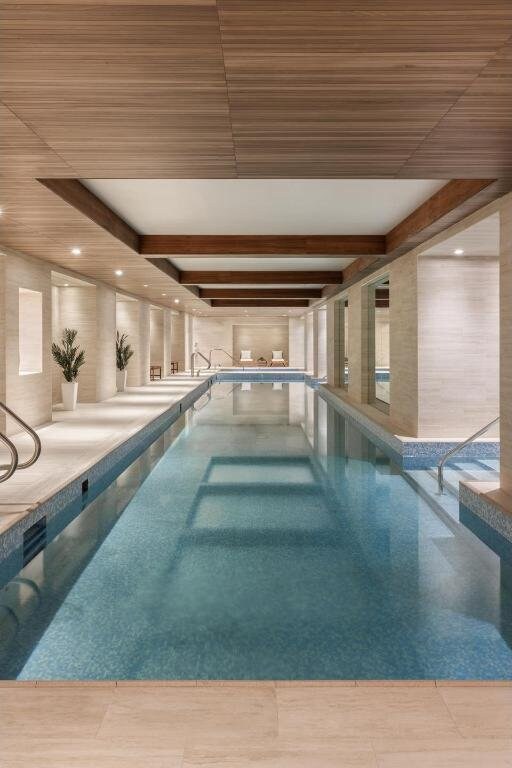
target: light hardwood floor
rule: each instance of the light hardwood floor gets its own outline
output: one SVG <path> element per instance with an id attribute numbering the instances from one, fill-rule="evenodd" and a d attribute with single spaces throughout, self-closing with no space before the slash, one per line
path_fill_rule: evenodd
<path id="1" fill-rule="evenodd" d="M 512 684 L 410 682 L 252 683 L 190 681 L 169 683 L 30 683 L 0 682 L 0 767 L 77 768 L 250 768 L 501 768 L 512 766 Z"/>

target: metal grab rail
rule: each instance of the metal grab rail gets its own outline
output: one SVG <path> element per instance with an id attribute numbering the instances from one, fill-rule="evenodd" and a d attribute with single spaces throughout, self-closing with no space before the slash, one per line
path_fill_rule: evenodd
<path id="1" fill-rule="evenodd" d="M 214 348 L 210 349 L 209 354 L 209 358 L 211 362 L 212 351 L 221 351 L 225 354 L 234 362 L 235 362 L 235 360 L 233 356 L 228 352 L 224 349 L 219 347 Z"/>
<path id="2" fill-rule="evenodd" d="M 446 461 L 476 439 L 486 432 L 500 420 L 500 416 L 496 418 L 472 435 L 468 438 L 451 449 L 442 457 L 438 464 L 438 489 L 440 494 L 443 494 L 444 490 L 444 481 L 443 472 Z"/>
<path id="3" fill-rule="evenodd" d="M 24 469 L 33 465 L 38 459 L 41 453 L 41 442 L 39 437 L 35 431 L 23 420 L 4 403 L 0 401 L 0 410 L 1 410 L 17 422 L 31 437 L 34 443 L 34 447 L 33 452 L 30 458 L 24 462 L 20 463 L 18 460 L 16 469 Z"/>
<path id="4" fill-rule="evenodd" d="M 199 376 L 201 369 L 198 369 L 197 374 L 194 373 L 194 359 L 196 355 L 202 358 L 208 365 L 208 369 L 212 368 L 211 367 L 211 360 L 207 360 L 209 359 L 199 351 L 196 348 L 192 353 L 190 358 L 190 362 L 191 376 L 194 377 L 194 375 Z"/>
<path id="5" fill-rule="evenodd" d="M 11 455 L 11 460 L 9 465 L 0 465 L 0 470 L 7 470 L 0 475 L 0 483 L 1 483 L 9 479 L 15 472 L 18 466 L 18 453 L 14 444 L 4 434 L 0 432 L 0 441 L 6 445 Z"/>

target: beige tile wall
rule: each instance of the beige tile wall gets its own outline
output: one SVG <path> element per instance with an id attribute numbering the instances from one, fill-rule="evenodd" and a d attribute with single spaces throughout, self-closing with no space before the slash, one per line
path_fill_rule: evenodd
<path id="1" fill-rule="evenodd" d="M 160 308 L 150 307 L 150 364 L 164 366 L 165 355 L 164 344 L 164 310 Z"/>
<path id="2" fill-rule="evenodd" d="M 170 373 L 170 364 L 172 357 L 172 320 L 173 318 L 171 309 L 163 309 L 163 353 L 164 357 L 163 364 L 163 375 L 167 377 Z"/>
<path id="3" fill-rule="evenodd" d="M 500 356 L 501 360 L 500 383 L 500 425 L 501 447 L 501 489 L 512 497 L 512 201 L 501 210 L 500 217 L 500 303 L 501 308 L 500 325 Z"/>
<path id="4" fill-rule="evenodd" d="M 466 437 L 496 417 L 499 412 L 499 259 L 487 257 L 451 257 L 419 257 L 418 264 L 418 434 L 427 437 L 447 436 Z"/>
<path id="5" fill-rule="evenodd" d="M 0 350 L 2 381 L 1 389 L 4 401 L 25 420 L 32 425 L 36 426 L 50 421 L 52 404 L 51 387 L 51 358 L 50 354 L 51 332 L 51 290 L 50 267 L 47 263 L 26 257 L 4 248 L 0 260 L 0 332 L 3 342 Z M 19 375 L 19 287 L 41 292 L 42 296 L 42 340 L 43 348 L 42 373 Z M 7 420 L 6 430 L 8 434 L 16 433 L 20 427 Z M 0 428 L 4 428 L 5 420 L 0 417 Z"/>
<path id="6" fill-rule="evenodd" d="M 96 286 L 96 358 L 97 362 L 96 381 L 96 400 L 100 401 L 110 398 L 116 393 L 116 366 L 115 362 L 116 356 L 115 346 L 116 336 L 116 293 L 111 287 L 99 282 Z"/>
<path id="7" fill-rule="evenodd" d="M 408 254 L 372 276 L 372 282 L 384 275 L 389 275 L 391 296 L 389 316 L 389 334 L 391 381 L 390 427 L 404 435 L 424 437 L 465 437 L 492 419 L 498 412 L 499 335 L 498 330 L 498 261 L 490 258 L 424 257 Z M 349 289 L 348 335 L 350 380 L 348 394 L 357 403 L 368 403 L 368 283 L 358 283 Z M 331 344 L 329 352 L 333 366 L 334 348 Z"/>
<path id="8" fill-rule="evenodd" d="M 368 338 L 367 334 L 368 324 L 368 306 L 367 289 L 358 284 L 349 289 L 347 294 L 349 303 L 348 312 L 349 381 L 348 390 L 349 397 L 358 403 L 365 403 L 368 399 Z"/>
<path id="9" fill-rule="evenodd" d="M 115 345 L 116 315 L 115 292 L 104 285 L 76 286 L 52 286 L 52 337 L 54 342 L 60 343 L 64 328 L 75 328 L 78 332 L 77 343 L 85 352 L 85 363 L 80 370 L 78 381 L 78 401 L 83 402 L 96 402 L 112 397 L 116 393 L 115 374 Z M 61 383 L 63 379 L 61 369 L 52 361 L 52 379 L 53 403 L 61 403 Z"/>
<path id="10" fill-rule="evenodd" d="M 417 256 L 407 255 L 392 264 L 389 271 L 390 279 L 390 367 L 391 373 L 390 396 L 390 417 L 396 429 L 405 435 L 418 436 L 418 350 L 417 327 L 418 320 L 417 297 Z"/>
<path id="11" fill-rule="evenodd" d="M 288 317 L 251 317 L 243 318 L 239 316 L 233 317 L 193 317 L 193 338 L 198 348 L 203 354 L 208 355 L 209 350 L 215 347 L 222 347 L 238 362 L 241 348 L 251 349 L 254 360 L 260 355 L 269 358 L 273 349 L 282 349 L 285 357 L 288 357 Z M 231 365 L 231 359 L 221 352 L 213 352 L 212 357 L 212 365 Z M 243 343 L 238 340 L 243 338 Z"/>
<path id="12" fill-rule="evenodd" d="M 314 311 L 312 311 L 307 313 L 305 323 L 305 336 L 306 340 L 305 344 L 306 366 L 306 370 L 313 375 L 315 364 L 315 328 Z"/>
<path id="13" fill-rule="evenodd" d="M 150 305 L 146 302 L 129 300 L 122 296 L 118 295 L 116 305 L 116 315 L 117 329 L 122 333 L 128 333 L 128 341 L 132 346 L 134 354 L 128 365 L 127 372 L 127 386 L 139 386 L 149 381 L 150 352 Z"/>
<path id="14" fill-rule="evenodd" d="M 78 378 L 78 401 L 83 402 L 96 402 L 96 372 L 97 368 L 96 349 L 97 334 L 96 311 L 96 286 L 85 287 L 81 286 L 58 287 L 52 286 L 53 313 L 53 324 L 52 333 L 53 341 L 60 344 L 64 328 L 76 329 L 78 332 L 76 344 L 85 351 L 85 364 L 81 367 Z M 53 399 L 54 403 L 61 403 L 61 383 L 64 379 L 60 367 L 52 361 Z"/>
<path id="15" fill-rule="evenodd" d="M 180 312 L 175 312 L 172 317 L 172 332 L 171 357 L 172 361 L 178 362 L 180 371 L 185 370 L 185 333 L 184 314 Z"/>
<path id="16" fill-rule="evenodd" d="M 305 368 L 305 319 L 302 317 L 291 317 L 289 320 L 289 363 L 290 367 Z"/>
<path id="17" fill-rule="evenodd" d="M 327 374 L 327 310 L 323 308 L 316 312 L 317 337 L 316 352 L 316 362 L 314 366 L 316 376 L 323 379 Z"/>
<path id="18" fill-rule="evenodd" d="M 242 321 L 238 323 L 233 323 L 233 353 L 236 361 L 240 359 L 242 349 L 251 351 L 251 356 L 255 362 L 262 356 L 267 362 L 271 360 L 273 350 L 280 351 L 283 353 L 283 357 L 288 361 L 288 323 L 271 325 L 268 321 L 264 324 L 255 323 L 249 324 Z"/>

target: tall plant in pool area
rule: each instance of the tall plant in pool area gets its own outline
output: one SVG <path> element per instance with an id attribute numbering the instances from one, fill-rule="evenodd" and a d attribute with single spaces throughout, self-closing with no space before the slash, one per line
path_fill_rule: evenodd
<path id="1" fill-rule="evenodd" d="M 85 362 L 85 351 L 75 344 L 79 332 L 75 329 L 65 328 L 63 332 L 60 345 L 56 343 L 52 343 L 52 355 L 54 360 L 62 370 L 65 381 L 61 385 L 63 406 L 65 410 L 73 410 L 76 406 L 78 386 L 77 379 L 80 369 Z"/>
<path id="2" fill-rule="evenodd" d="M 126 370 L 128 363 L 134 353 L 131 345 L 127 343 L 128 334 L 124 333 L 120 334 L 117 330 L 116 337 L 116 357 L 117 377 L 116 379 L 118 391 L 124 391 L 126 384 L 127 371 Z"/>

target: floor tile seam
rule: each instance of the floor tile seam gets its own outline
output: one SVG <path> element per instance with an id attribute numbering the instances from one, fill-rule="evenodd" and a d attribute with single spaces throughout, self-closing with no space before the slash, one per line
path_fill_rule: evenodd
<path id="1" fill-rule="evenodd" d="M 450 708 L 444 698 L 442 694 L 443 693 L 441 687 L 436 686 L 436 694 L 439 698 L 443 706 L 447 712 L 452 723 L 458 735 L 463 739 L 468 738 L 464 734 L 459 727 L 455 718 Z"/>

